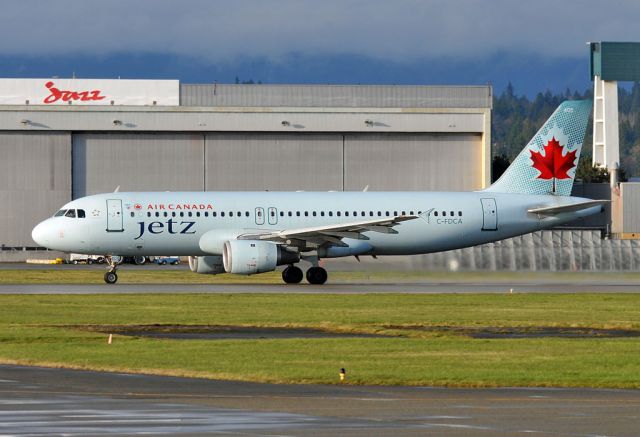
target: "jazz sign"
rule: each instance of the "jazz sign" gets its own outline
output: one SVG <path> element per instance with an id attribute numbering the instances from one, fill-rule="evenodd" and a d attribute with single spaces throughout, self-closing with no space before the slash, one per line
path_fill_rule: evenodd
<path id="1" fill-rule="evenodd" d="M 110 79 L 0 79 L 0 105 L 121 105 L 144 106 L 179 106 L 179 80 L 132 80 Z"/>

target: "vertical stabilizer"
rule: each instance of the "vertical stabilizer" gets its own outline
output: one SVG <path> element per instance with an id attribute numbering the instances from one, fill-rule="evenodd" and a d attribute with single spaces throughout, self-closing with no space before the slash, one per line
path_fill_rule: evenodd
<path id="1" fill-rule="evenodd" d="M 592 104 L 588 99 L 583 101 L 566 101 L 561 104 L 497 181 L 484 191 L 494 192 L 532 194 L 553 194 L 563 196 L 570 196 L 587 126 Z"/>

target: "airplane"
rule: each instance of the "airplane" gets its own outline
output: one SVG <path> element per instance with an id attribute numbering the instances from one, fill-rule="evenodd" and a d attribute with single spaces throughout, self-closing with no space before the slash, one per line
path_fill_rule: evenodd
<path id="1" fill-rule="evenodd" d="M 424 254 L 473 246 L 550 228 L 603 211 L 606 200 L 595 200 L 570 196 L 591 108 L 591 101 L 566 101 L 561 104 L 498 180 L 486 189 L 470 192 L 119 192 L 87 196 L 67 203 L 53 216 L 38 224 L 32 231 L 32 239 L 42 246 L 58 251 L 91 254 L 104 254 L 109 261 L 109 268 L 103 277 L 107 284 L 117 283 L 117 256 L 159 256 L 168 254 L 188 256 L 191 271 L 203 274 L 229 273 L 247 275 L 273 271 L 279 266 L 286 266 L 282 272 L 283 281 L 288 284 L 302 282 L 304 274 L 297 264 L 301 261 L 310 262 L 305 277 L 310 284 L 324 284 L 329 274 L 319 263 L 324 258 Z"/>

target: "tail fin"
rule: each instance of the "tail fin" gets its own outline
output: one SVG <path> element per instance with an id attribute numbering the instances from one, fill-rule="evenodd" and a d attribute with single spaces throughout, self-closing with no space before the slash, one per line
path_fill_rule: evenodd
<path id="1" fill-rule="evenodd" d="M 497 181 L 485 190 L 491 192 L 534 194 L 554 194 L 562 196 L 570 195 L 591 109 L 591 101 L 566 101 L 561 104 Z"/>

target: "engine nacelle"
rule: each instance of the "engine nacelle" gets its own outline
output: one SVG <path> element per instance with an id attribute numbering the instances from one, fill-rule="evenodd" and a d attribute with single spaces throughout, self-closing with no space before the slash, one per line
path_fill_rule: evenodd
<path id="1" fill-rule="evenodd" d="M 215 256 L 205 256 L 189 257 L 189 266 L 191 271 L 202 274 L 220 274 L 225 272 L 223 264 L 222 256 L 219 255 Z"/>
<path id="2" fill-rule="evenodd" d="M 287 250 L 273 242 L 250 240 L 229 240 L 224 243 L 223 254 L 223 262 L 225 271 L 229 273 L 249 275 L 259 273 L 273 271 L 279 265 L 296 263 L 300 261 L 300 253 Z"/>

